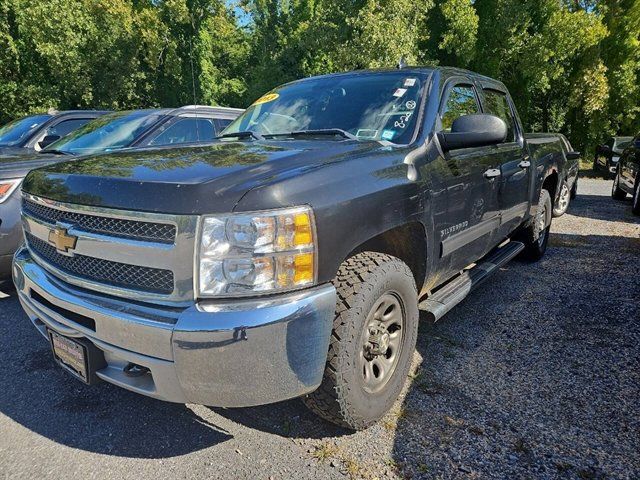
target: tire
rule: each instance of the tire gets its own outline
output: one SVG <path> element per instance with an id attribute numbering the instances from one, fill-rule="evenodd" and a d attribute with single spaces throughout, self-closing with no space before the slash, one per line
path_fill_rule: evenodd
<path id="1" fill-rule="evenodd" d="M 639 176 L 635 186 L 633 198 L 632 203 L 632 213 L 640 216 L 640 176 Z"/>
<path id="2" fill-rule="evenodd" d="M 524 244 L 525 248 L 522 253 L 522 257 L 531 261 L 536 261 L 541 259 L 545 254 L 548 244 L 552 218 L 552 205 L 550 193 L 546 189 L 542 189 L 540 194 L 537 212 L 535 217 L 529 222 L 516 238 Z"/>
<path id="3" fill-rule="evenodd" d="M 571 198 L 571 192 L 566 181 L 563 181 L 560 187 L 560 192 L 558 200 L 554 206 L 553 211 L 553 216 L 558 217 L 562 216 L 567 210 L 569 206 Z"/>
<path id="4" fill-rule="evenodd" d="M 571 200 L 575 199 L 577 197 L 578 183 L 578 178 L 576 178 L 572 187 L 571 192 Z"/>
<path id="5" fill-rule="evenodd" d="M 391 407 L 399 395 L 408 375 L 416 342 L 419 316 L 417 291 L 413 275 L 408 266 L 400 260 L 389 255 L 373 252 L 363 252 L 348 259 L 341 266 L 334 281 L 338 296 L 334 322 L 323 380 L 319 389 L 302 399 L 307 407 L 326 420 L 343 427 L 354 430 L 364 429 L 379 420 Z M 397 322 L 380 328 L 372 334 L 372 322 L 378 322 L 380 309 L 384 309 L 384 315 L 391 319 L 386 322 Z M 383 370 L 388 368 L 387 375 L 383 375 Z M 384 354 L 385 344 L 389 345 Z M 388 334 L 385 341 L 384 332 Z"/>
<path id="6" fill-rule="evenodd" d="M 617 172 L 614 178 L 612 188 L 612 192 L 611 194 L 613 199 L 618 200 L 624 200 L 626 197 L 626 192 L 620 188 L 619 183 L 619 172 Z"/>

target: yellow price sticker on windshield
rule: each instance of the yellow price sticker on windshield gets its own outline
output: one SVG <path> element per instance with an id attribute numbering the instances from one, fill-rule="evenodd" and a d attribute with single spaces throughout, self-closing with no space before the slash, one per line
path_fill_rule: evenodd
<path id="1" fill-rule="evenodd" d="M 275 93 L 271 93 L 265 95 L 261 97 L 252 104 L 255 105 L 253 106 L 271 102 L 279 98 L 279 94 Z"/>

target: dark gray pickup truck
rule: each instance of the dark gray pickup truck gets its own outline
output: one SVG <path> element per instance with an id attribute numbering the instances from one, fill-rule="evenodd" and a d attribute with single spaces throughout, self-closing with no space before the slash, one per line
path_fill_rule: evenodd
<path id="1" fill-rule="evenodd" d="M 393 405 L 407 377 L 417 335 L 419 311 L 435 322 L 502 265 L 519 254 L 535 261 L 545 253 L 559 182 L 557 164 L 562 155 L 556 136 L 539 136 L 527 143 L 511 98 L 501 82 L 469 72 L 447 68 L 406 68 L 398 70 L 354 72 L 310 78 L 287 84 L 264 95 L 226 129 L 220 140 L 207 146 L 116 153 L 33 170 L 24 181 L 22 213 L 27 244 L 15 254 L 13 276 L 21 303 L 36 328 L 50 341 L 57 363 L 87 383 L 103 380 L 157 399 L 230 407 L 258 405 L 300 396 L 320 416 L 354 430 L 371 425 Z"/>

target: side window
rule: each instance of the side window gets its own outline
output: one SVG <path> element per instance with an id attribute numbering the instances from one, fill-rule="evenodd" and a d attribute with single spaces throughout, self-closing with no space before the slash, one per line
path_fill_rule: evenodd
<path id="1" fill-rule="evenodd" d="M 55 135 L 61 137 L 63 137 L 75 130 L 81 127 L 90 121 L 91 119 L 86 118 L 78 119 L 74 119 L 64 120 L 48 128 L 44 136 Z"/>
<path id="2" fill-rule="evenodd" d="M 486 89 L 484 91 L 485 105 L 485 113 L 494 115 L 504 120 L 507 125 L 507 135 L 506 142 L 515 142 L 515 122 L 505 93 L 494 90 Z"/>
<path id="3" fill-rule="evenodd" d="M 450 131 L 453 123 L 458 118 L 465 115 L 479 113 L 479 108 L 476 97 L 474 88 L 470 85 L 457 85 L 449 91 L 448 96 L 441 115 L 442 131 Z"/>
<path id="4" fill-rule="evenodd" d="M 187 117 L 180 118 L 169 125 L 159 134 L 147 144 L 156 146 L 200 142 L 207 142 L 212 141 L 215 136 L 215 132 L 212 119 L 206 118 L 199 118 Z"/>
<path id="5" fill-rule="evenodd" d="M 232 120 L 230 119 L 216 119 L 215 122 L 216 131 L 217 135 L 220 135 L 227 126 L 231 124 Z"/>

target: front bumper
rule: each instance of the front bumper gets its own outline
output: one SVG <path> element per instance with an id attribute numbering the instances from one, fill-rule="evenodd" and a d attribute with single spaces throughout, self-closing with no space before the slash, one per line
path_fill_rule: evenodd
<path id="1" fill-rule="evenodd" d="M 261 405 L 300 396 L 315 390 L 322 381 L 336 301 L 335 288 L 329 284 L 290 294 L 254 299 L 198 302 L 187 308 L 178 309 L 125 301 L 109 296 L 103 296 L 62 282 L 33 261 L 27 249 L 22 248 L 14 255 L 13 274 L 20 301 L 32 322 L 45 337 L 47 327 L 69 337 L 86 338 L 105 354 L 106 367 L 96 372 L 101 379 L 139 393 L 166 401 L 228 407 Z M 128 377 L 122 370 L 130 362 L 150 369 L 148 373 L 139 377 Z"/>

